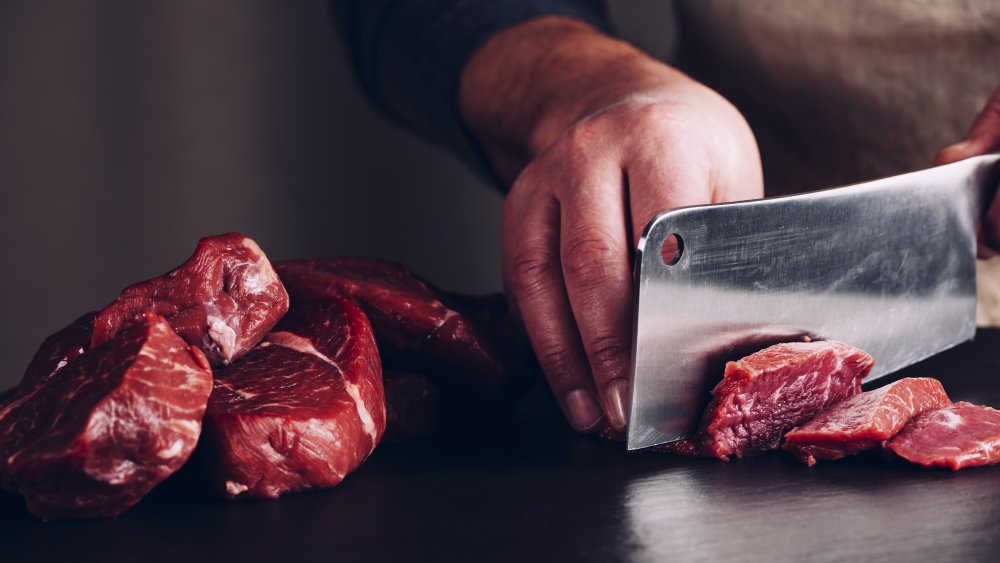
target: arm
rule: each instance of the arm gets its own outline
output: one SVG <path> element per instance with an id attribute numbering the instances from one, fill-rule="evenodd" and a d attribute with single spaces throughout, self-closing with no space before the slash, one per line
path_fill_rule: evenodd
<path id="1" fill-rule="evenodd" d="M 332 0 L 330 6 L 334 22 L 339 28 L 358 81 L 369 101 L 385 114 L 431 143 L 445 146 L 472 168 L 500 186 L 481 149 L 459 116 L 457 98 L 460 77 L 470 57 L 489 38 L 502 30 L 539 16 L 555 14 L 586 22 L 598 28 L 607 28 L 602 1 L 596 0 Z"/>
<path id="2" fill-rule="evenodd" d="M 720 96 L 668 66 L 580 21 L 542 16 L 497 33 L 474 54 L 463 72 L 459 92 L 460 113 L 501 180 L 513 183 L 504 203 L 503 228 L 504 281 L 515 312 L 521 317 L 551 387 L 570 424 L 579 431 L 592 431 L 609 426 L 620 433 L 626 425 L 632 300 L 631 254 L 645 224 L 660 211 L 677 206 L 760 197 L 763 189 L 756 143 L 742 116 Z"/>

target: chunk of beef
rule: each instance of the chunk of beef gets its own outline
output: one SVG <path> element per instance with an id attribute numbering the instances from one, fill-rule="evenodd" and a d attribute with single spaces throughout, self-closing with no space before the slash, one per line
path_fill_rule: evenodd
<path id="1" fill-rule="evenodd" d="M 65 328 L 47 338 L 40 346 L 29 365 L 20 384 L 23 387 L 45 379 L 51 376 L 81 355 L 89 348 L 94 325 L 95 311 L 83 315 Z"/>
<path id="2" fill-rule="evenodd" d="M 114 337 L 77 355 L 80 340 L 81 320 L 45 342 L 17 393 L 0 406 L 0 476 L 7 487 L 24 495 L 29 511 L 42 518 L 114 516 L 130 508 L 156 485 L 184 465 L 199 438 L 202 417 L 212 386 L 211 371 L 202 351 L 185 343 L 162 317 L 153 315 L 134 322 Z"/>
<path id="3" fill-rule="evenodd" d="M 205 418 L 204 448 L 215 487 L 230 497 L 276 498 L 284 493 L 334 486 L 366 459 L 380 440 L 385 428 L 386 416 L 379 358 L 372 330 L 361 309 L 348 301 L 332 299 L 319 303 L 297 302 L 264 341 L 235 363 L 216 372 L 215 385 Z"/>
<path id="4" fill-rule="evenodd" d="M 786 434 L 783 449 L 791 453 L 808 465 L 814 465 L 817 459 L 832 460 L 880 447 L 899 432 L 915 415 L 951 404 L 940 382 L 930 378 L 906 378 L 872 391 L 862 393 L 838 402 L 809 421 Z"/>
<path id="5" fill-rule="evenodd" d="M 434 379 L 443 395 L 448 396 L 441 403 L 475 412 L 500 404 L 508 403 L 522 392 L 534 371 L 530 348 L 508 313 L 505 298 L 501 295 L 474 297 L 442 292 L 418 278 L 401 265 L 365 258 L 319 258 L 275 263 L 275 267 L 293 300 L 343 298 L 357 303 L 370 319 L 385 367 L 424 374 Z"/>
<path id="6" fill-rule="evenodd" d="M 946 467 L 955 470 L 967 467 L 990 465 L 1000 462 L 1000 411 L 984 406 L 960 402 L 949 406 L 925 412 L 913 418 L 887 445 L 887 450 L 896 455 L 913 463 L 927 467 Z"/>
<path id="7" fill-rule="evenodd" d="M 260 341 L 288 309 L 288 296 L 266 256 L 254 241 L 237 232 L 201 238 L 193 255 L 184 264 L 162 276 L 127 287 L 116 300 L 101 311 L 96 318 L 92 339 L 93 346 L 103 343 L 150 312 L 165 317 L 174 329 L 185 341 L 202 349 L 213 366 L 225 365 L 240 357 Z"/>
<path id="8" fill-rule="evenodd" d="M 837 402 L 860 392 L 860 383 L 866 377 L 874 363 L 872 357 L 857 348 L 834 341 L 816 341 L 777 344 L 726 365 L 723 379 L 712 391 L 712 398 L 704 414 L 699 428 L 692 438 L 666 446 L 664 450 L 680 454 L 713 457 L 725 460 L 732 456 L 740 458 L 761 453 L 778 447 L 784 434 Z"/>

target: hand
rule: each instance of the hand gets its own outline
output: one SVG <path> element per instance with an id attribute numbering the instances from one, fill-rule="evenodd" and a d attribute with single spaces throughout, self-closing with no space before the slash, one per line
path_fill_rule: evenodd
<path id="1" fill-rule="evenodd" d="M 935 159 L 935 164 L 946 164 L 974 156 L 982 155 L 1000 150 L 1000 87 L 998 87 L 961 141 L 942 150 Z M 1000 197 L 995 197 L 979 229 L 979 257 L 985 259 L 1000 255 Z"/>
<path id="2" fill-rule="evenodd" d="M 542 18 L 500 33 L 477 52 L 464 73 L 460 101 L 464 119 L 482 143 L 501 177 L 516 178 L 503 206 L 503 279 L 515 312 L 520 315 L 552 390 L 572 428 L 585 432 L 607 428 L 620 432 L 626 429 L 633 290 L 630 257 L 644 227 L 657 213 L 673 207 L 761 197 L 763 192 L 759 158 L 754 138 L 742 116 L 720 96 L 677 71 L 585 25 L 560 18 Z"/>

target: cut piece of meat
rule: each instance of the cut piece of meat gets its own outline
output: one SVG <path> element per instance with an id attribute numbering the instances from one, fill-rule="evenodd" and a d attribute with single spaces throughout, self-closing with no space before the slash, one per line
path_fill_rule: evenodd
<path id="1" fill-rule="evenodd" d="M 479 414 L 490 407 L 509 404 L 523 392 L 536 371 L 529 345 L 507 312 L 506 299 L 501 295 L 475 297 L 442 292 L 417 277 L 401 265 L 373 259 L 345 257 L 276 262 L 275 267 L 293 300 L 343 298 L 354 302 L 363 309 L 371 322 L 385 367 L 424 374 L 434 379 L 443 396 L 442 404 Z"/>
<path id="2" fill-rule="evenodd" d="M 439 393 L 431 380 L 423 375 L 404 371 L 384 369 L 382 380 L 385 393 L 387 422 L 383 443 L 401 442 L 432 435 L 439 423 Z"/>
<path id="3" fill-rule="evenodd" d="M 887 445 L 888 451 L 915 464 L 927 467 L 946 467 L 955 470 L 967 467 L 990 465 L 1000 462 L 1000 411 L 984 406 L 961 402 L 935 410 L 927 411 L 913 418 Z"/>
<path id="4" fill-rule="evenodd" d="M 47 338 L 40 346 L 29 365 L 19 386 L 24 387 L 45 379 L 51 376 L 74 360 L 89 348 L 94 324 L 95 312 L 91 312 L 81 316 L 68 326 Z"/>
<path id="5" fill-rule="evenodd" d="M 951 404 L 940 382 L 931 378 L 905 378 L 880 388 L 851 397 L 837 403 L 808 422 L 786 434 L 783 449 L 794 455 L 809 466 L 815 465 L 817 459 L 833 460 L 864 451 L 878 448 L 900 431 L 914 415 Z"/>
<path id="6" fill-rule="evenodd" d="M 352 257 L 334 257 L 276 262 L 275 267 L 282 281 L 294 300 L 321 300 L 331 298 L 342 298 L 352 301 L 362 308 L 375 331 L 380 348 L 386 355 L 416 348 L 455 313 L 442 303 L 436 291 L 401 265 L 368 258 Z"/>
<path id="7" fill-rule="evenodd" d="M 372 330 L 361 309 L 346 300 L 329 300 L 322 302 L 296 302 L 270 335 L 239 361 L 216 372 L 215 387 L 205 417 L 204 450 L 214 487 L 229 497 L 276 498 L 284 493 L 334 486 L 365 460 L 378 443 L 385 429 L 386 416 L 379 358 Z"/>
<path id="8" fill-rule="evenodd" d="M 874 363 L 873 357 L 856 348 L 836 341 L 814 341 L 777 344 L 726 365 L 723 379 L 712 391 L 712 398 L 704 414 L 698 430 L 691 439 L 664 446 L 664 450 L 679 454 L 711 457 L 726 460 L 731 456 L 741 458 L 777 448 L 786 433 L 835 403 L 860 392 L 860 384 L 870 371 Z"/>
<path id="9" fill-rule="evenodd" d="M 255 242 L 239 232 L 201 238 L 193 255 L 182 265 L 160 277 L 135 284 L 125 289 L 116 300 L 101 311 L 96 318 L 92 341 L 93 346 L 109 340 L 130 324 L 150 312 L 165 317 L 174 329 L 185 341 L 202 349 L 213 366 L 225 365 L 240 357 L 260 341 L 288 309 L 288 296 L 269 261 Z"/>
<path id="10" fill-rule="evenodd" d="M 15 394 L 0 407 L 0 475 L 7 487 L 24 495 L 29 511 L 40 518 L 115 516 L 131 507 L 156 485 L 184 465 L 200 436 L 201 420 L 212 388 L 211 371 L 202 351 L 184 342 L 162 317 L 152 315 L 129 326 L 112 339 L 79 355 L 53 371 L 43 370 L 22 385 Z M 46 341 L 35 360 L 55 358 L 45 350 L 59 348 L 57 336 L 74 334 L 73 326 Z"/>

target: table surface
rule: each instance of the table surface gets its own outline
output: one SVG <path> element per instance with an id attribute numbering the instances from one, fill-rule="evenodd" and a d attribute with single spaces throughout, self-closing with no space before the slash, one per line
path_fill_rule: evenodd
<path id="1" fill-rule="evenodd" d="M 192 474 L 176 476 L 118 519 L 43 523 L 28 516 L 19 497 L 0 494 L 0 560 L 5 561 L 307 561 L 715 561 L 732 560 L 995 561 L 1000 555 L 1000 466 L 959 471 L 925 470 L 867 455 L 808 468 L 778 453 L 728 463 L 681 458 L 657 453 L 625 453 L 623 445 L 572 433 L 555 417 L 516 422 L 499 431 L 463 430 L 406 445 L 382 446 L 360 470 L 333 490 L 287 497 L 277 501 L 226 502 L 198 491 Z M 899 376 L 933 376 L 941 379 L 952 398 L 1000 407 L 1000 330 L 981 330 L 975 340 L 906 370 Z"/>

